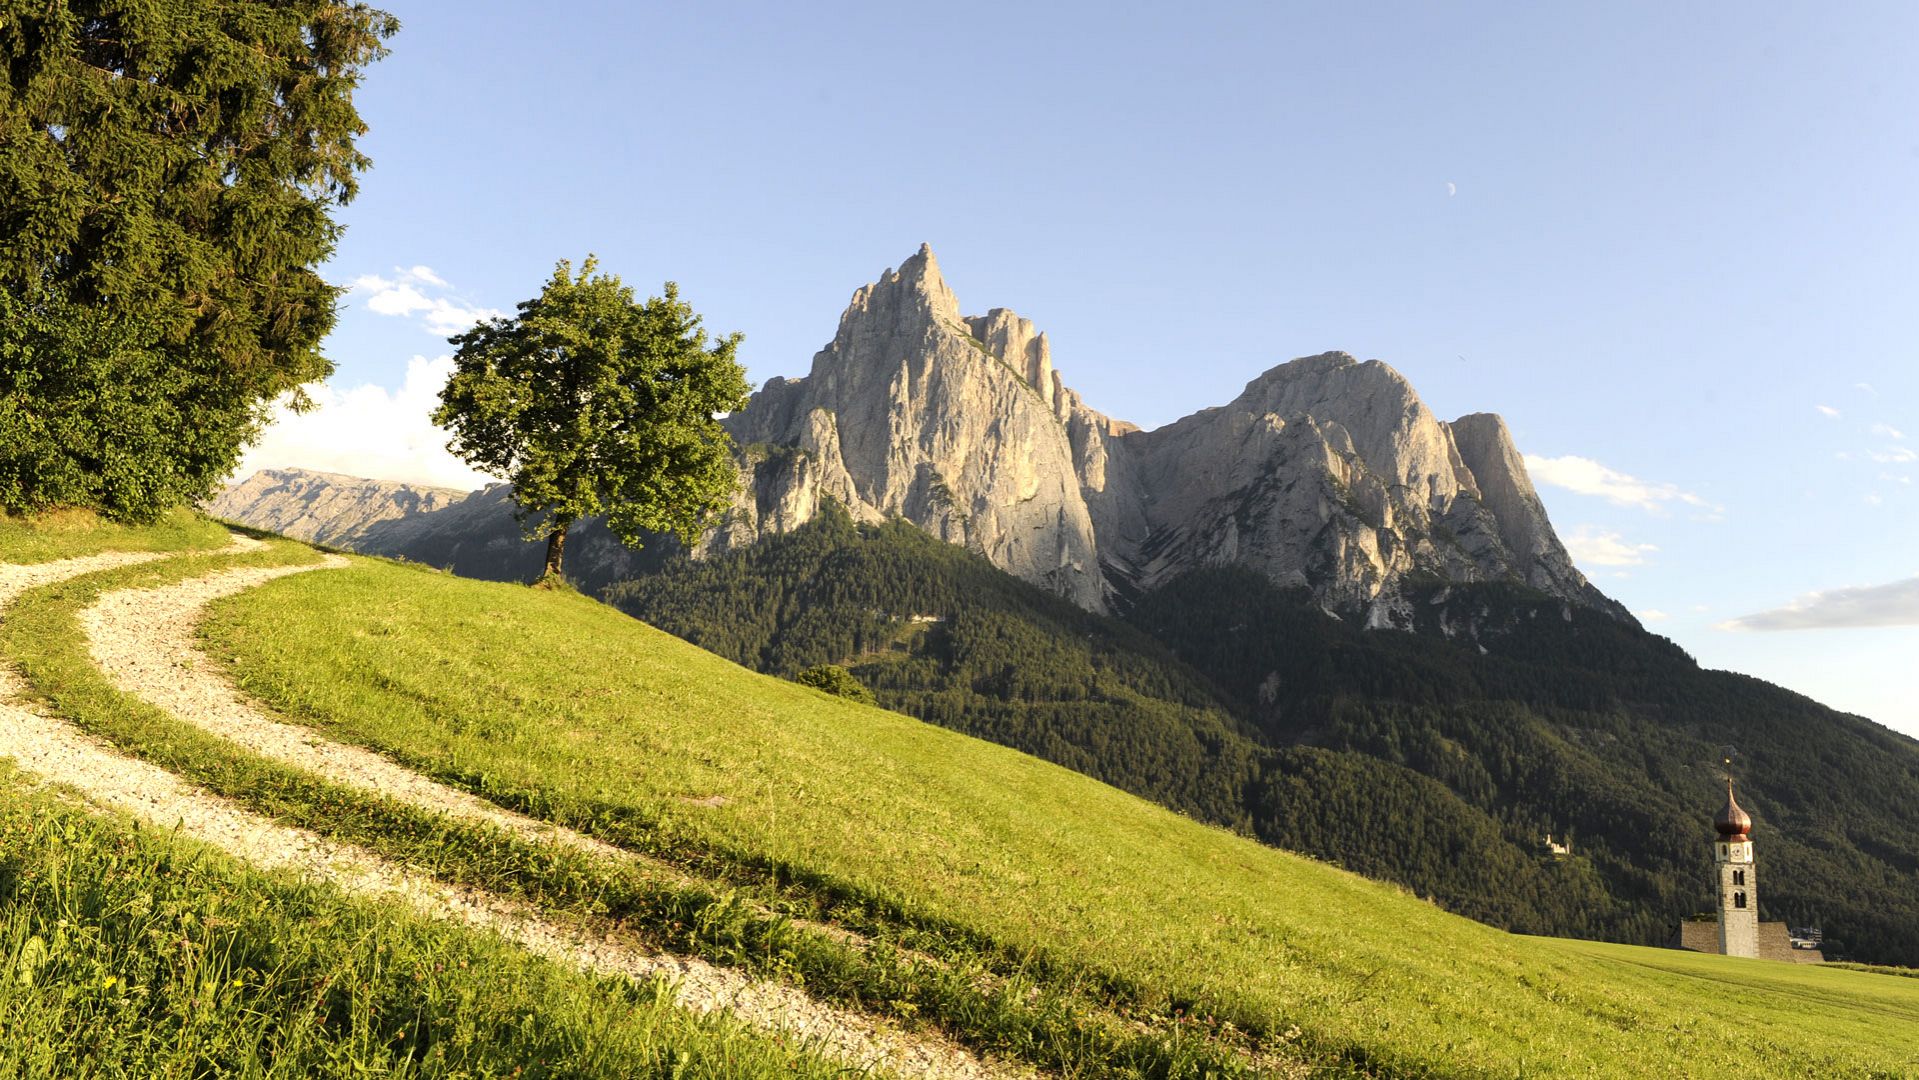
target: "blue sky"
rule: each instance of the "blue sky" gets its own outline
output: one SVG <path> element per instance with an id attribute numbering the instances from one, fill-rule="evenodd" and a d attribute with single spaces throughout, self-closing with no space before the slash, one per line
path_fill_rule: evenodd
<path id="1" fill-rule="evenodd" d="M 1093 406 L 1151 427 L 1228 398 L 1273 363 L 1334 348 L 1395 365 L 1441 417 L 1496 410 L 1513 426 L 1557 527 L 1593 579 L 1707 664 L 1749 672 L 1916 734 L 1919 727 L 1919 129 L 1919 4 L 1237 5 L 546 5 L 395 3 L 404 28 L 358 94 L 374 162 L 328 275 L 355 288 L 328 349 L 338 365 L 321 414 L 271 434 L 248 465 L 303 464 L 398 478 L 456 480 L 424 421 L 448 327 L 534 294 L 557 260 L 591 253 L 643 291 L 673 278 L 715 331 L 741 330 L 751 377 L 804 373 L 852 291 L 929 241 L 968 311 L 1011 306 L 1050 333 L 1056 365 Z"/>

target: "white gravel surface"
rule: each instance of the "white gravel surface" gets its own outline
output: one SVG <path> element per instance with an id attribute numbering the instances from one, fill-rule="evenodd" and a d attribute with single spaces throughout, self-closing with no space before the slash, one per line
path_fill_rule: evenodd
<path id="1" fill-rule="evenodd" d="M 696 880 L 677 867 L 558 825 L 513 812 L 474 795 L 430 779 L 374 751 L 328 738 L 314 729 L 285 722 L 237 689 L 198 646 L 197 633 L 207 604 L 293 573 L 349 566 L 347 559 L 330 555 L 316 563 L 292 566 L 235 568 L 165 586 L 107 592 L 79 616 L 93 659 L 117 688 L 260 755 L 301 768 L 329 780 L 426 809 L 502 828 L 524 839 L 567 846 L 598 857 L 632 863 L 661 878 L 683 885 Z M 862 935 L 828 924 L 796 919 L 794 923 L 855 948 L 871 945 Z M 237 537 L 248 548 L 260 543 Z"/>
<path id="2" fill-rule="evenodd" d="M 353 846 L 281 825 L 122 752 L 26 701 L 18 673 L 0 664 L 0 750 L 29 772 L 80 791 L 95 804 L 129 813 L 143 822 L 173 828 L 262 867 L 319 875 L 354 893 L 392 897 L 435 916 L 498 932 L 541 955 L 636 979 L 667 978 L 674 982 L 679 1005 L 699 1012 L 722 1010 L 751 1025 L 812 1045 L 858 1068 L 876 1068 L 908 1076 L 993 1077 L 1031 1075 L 1030 1070 L 986 1061 L 950 1041 L 928 1033 L 905 1033 L 861 1014 L 822 1004 L 792 987 L 758 980 L 695 958 L 646 952 L 541 918 L 536 910 L 475 890 L 455 889 Z M 289 732 L 310 744 L 315 736 L 257 716 L 229 689 L 207 688 L 205 661 L 190 647 L 193 611 L 216 595 L 233 592 L 284 574 L 345 561 L 333 559 L 303 567 L 224 571 L 184 586 L 113 593 L 87 614 L 96 656 L 114 665 L 116 682 L 138 673 L 137 685 L 169 687 L 161 704 L 200 724 L 284 748 Z M 103 555 L 25 566 L 0 564 L 0 610 L 24 591 L 77 575 L 164 558 L 147 552 Z M 404 778 L 381 773 L 383 789 L 431 800 L 454 811 L 518 817 L 409 773 Z M 359 749 L 330 745 L 360 757 L 326 757 L 330 769 L 350 759 L 356 769 L 399 769 L 395 764 Z M 552 836 L 548 826 L 520 818 L 510 826 Z M 150 599 L 155 592 L 171 594 L 166 604 Z M 154 633 L 121 633 L 134 625 Z"/>
<path id="3" fill-rule="evenodd" d="M 275 759 L 352 787 L 404 801 L 423 808 L 489 824 L 534 841 L 558 843 L 607 858 L 628 859 L 631 853 L 567 828 L 514 813 L 471 794 L 443 785 L 366 748 L 334 741 L 312 729 L 275 720 L 233 688 L 197 646 L 197 629 L 207 604 L 291 574 L 348 566 L 347 559 L 331 554 L 317 563 L 292 566 L 235 568 L 161 587 L 108 592 L 79 616 L 94 661 L 117 688 L 264 757 Z"/>

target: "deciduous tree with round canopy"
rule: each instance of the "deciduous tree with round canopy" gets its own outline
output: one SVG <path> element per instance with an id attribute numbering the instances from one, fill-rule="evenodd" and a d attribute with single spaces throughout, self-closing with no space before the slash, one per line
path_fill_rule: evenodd
<path id="1" fill-rule="evenodd" d="M 742 335 L 733 333 L 710 343 L 699 318 L 668 281 L 662 295 L 639 303 L 617 276 L 596 273 L 597 261 L 589 256 L 576 275 L 569 261 L 561 261 L 538 297 L 519 304 L 517 317 L 492 319 L 454 337 L 455 367 L 433 419 L 454 433 L 448 448 L 477 468 L 509 479 L 527 537 L 548 540 L 545 576 L 560 576 L 567 532 L 581 518 L 604 514 L 611 530 L 628 546 L 639 546 L 647 534 L 673 533 L 689 546 L 728 503 L 739 480 L 729 437 L 715 416 L 744 406 L 749 387 L 735 354 Z"/>
<path id="2" fill-rule="evenodd" d="M 136 520 L 206 494 L 229 472 L 272 401 L 332 371 L 318 346 L 332 326 L 338 291 L 312 269 L 330 255 L 341 230 L 329 211 L 351 199 L 367 160 L 354 145 L 365 128 L 351 101 L 365 67 L 381 55 L 398 22 L 365 4 L 315 0 L 51 0 L 8 4 L 0 15 L 0 480 L 0 509 L 19 512 L 73 504 Z"/>

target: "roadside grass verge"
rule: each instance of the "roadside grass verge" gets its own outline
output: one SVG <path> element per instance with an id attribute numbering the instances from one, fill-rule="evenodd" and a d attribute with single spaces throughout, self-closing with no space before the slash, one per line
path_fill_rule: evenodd
<path id="1" fill-rule="evenodd" d="M 1099 1010 L 1071 985 L 987 973 L 979 957 L 958 946 L 933 963 L 885 943 L 861 949 L 762 910 L 739 889 L 666 880 L 633 863 L 617 863 L 362 792 L 252 754 L 114 689 L 92 663 L 76 615 L 106 590 L 154 586 L 231 567 L 305 563 L 315 556 L 305 546 L 275 542 L 249 554 L 193 556 L 102 572 L 38 588 L 21 596 L 0 628 L 0 652 L 21 669 L 35 694 L 58 714 L 131 753 L 276 820 L 367 848 L 444 881 L 526 901 L 556 919 L 588 923 L 595 932 L 629 936 L 639 943 L 690 954 L 801 986 L 815 997 L 914 1024 L 930 1022 L 966 1044 L 1068 1074 L 1167 1076 L 1232 1075 L 1246 1070 L 1237 1052 L 1247 1041 L 1209 1041 L 1178 1025 L 1141 1030 Z"/>
<path id="2" fill-rule="evenodd" d="M 205 517 L 184 509 L 173 511 L 152 525 L 132 526 L 105 522 L 90 510 L 64 509 L 33 515 L 0 514 L 0 554 L 6 561 L 19 564 L 39 563 L 112 551 L 176 552 L 218 548 L 229 542 L 228 530 Z"/>
<path id="3" fill-rule="evenodd" d="M 582 597 L 448 577 L 359 559 L 351 569 L 285 579 L 215 605 L 204 637 L 246 690 L 292 717 L 512 807 L 770 887 L 810 903 L 936 933 L 941 941 L 986 943 L 996 969 L 1021 961 L 1042 987 L 1069 983 L 1200 1039 L 1236 1037 L 1381 1075 L 1573 1074 L 1629 1077 L 1755 1070 L 1770 1075 L 1899 1076 L 1919 1054 L 1919 989 L 1909 980 L 1841 969 L 1761 971 L 1748 961 L 1516 937 L 1447 914 L 1404 892 L 1198 824 L 1071 772 L 988 743 L 751 673 Z"/>
<path id="4" fill-rule="evenodd" d="M 590 976 L 525 952 L 497 938 L 344 896 L 324 884 L 250 870 L 209 847 L 111 815 L 91 813 L 52 792 L 34 790 L 14 768 L 0 761 L 0 1061 L 7 1076 L 520 1077 L 834 1077 L 843 1070 L 797 1046 L 783 1045 L 722 1017 L 699 1017 L 675 1007 L 667 986 Z"/>

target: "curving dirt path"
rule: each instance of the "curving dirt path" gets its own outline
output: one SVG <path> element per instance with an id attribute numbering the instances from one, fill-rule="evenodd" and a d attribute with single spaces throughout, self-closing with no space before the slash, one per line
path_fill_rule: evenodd
<path id="1" fill-rule="evenodd" d="M 233 688 L 198 647 L 196 635 L 206 604 L 293 574 L 350 565 L 344 557 L 330 554 L 317 563 L 292 566 L 235 568 L 164 586 L 108 592 L 79 616 L 93 659 L 116 688 L 251 751 L 359 789 L 500 828 L 528 840 L 561 844 L 607 858 L 629 859 L 632 853 L 567 828 L 512 812 L 483 799 L 432 780 L 370 750 L 329 739 L 312 729 L 274 720 Z"/>
<path id="2" fill-rule="evenodd" d="M 274 822 L 109 745 L 28 702 L 18 673 L 0 664 L 0 746 L 27 771 L 79 790 L 92 801 L 163 828 L 174 828 L 257 865 L 322 876 L 350 892 L 396 898 L 422 912 L 491 930 L 543 955 L 603 973 L 673 980 L 679 1005 L 697 1012 L 723 1010 L 751 1025 L 803 1041 L 860 1069 L 876 1068 L 911 1076 L 985 1078 L 1032 1075 L 1029 1070 L 986 1061 L 948 1040 L 925 1034 L 905 1034 L 863 1015 L 826 1005 L 782 984 L 763 982 L 695 958 L 645 952 L 589 937 L 578 929 L 543 919 L 527 906 L 474 890 L 453 888 L 355 847 Z M 43 564 L 0 566 L 0 618 L 20 593 L 82 574 L 169 557 L 151 553 L 113 553 Z M 163 640 L 142 645 L 117 642 L 104 650 L 123 671 L 143 671 L 142 683 L 186 683 L 198 650 L 170 654 Z M 330 560 L 304 566 L 228 571 L 202 578 L 240 589 L 289 573 L 345 563 Z M 197 719 L 203 705 L 219 712 L 240 699 L 229 688 L 210 700 L 168 696 L 169 703 Z M 158 622 L 154 610 L 111 608 L 113 619 Z M 253 738 L 280 739 L 287 733 L 248 728 Z M 272 725 L 311 739 L 311 733 L 270 721 Z M 108 595 L 108 599 L 161 591 L 137 590 Z M 391 769 L 400 768 L 378 755 L 368 755 Z M 481 802 L 479 811 L 506 814 Z"/>
<path id="3" fill-rule="evenodd" d="M 198 630 L 208 604 L 291 574 L 350 565 L 344 557 L 330 554 L 316 563 L 292 566 L 234 568 L 167 585 L 107 592 L 78 617 L 93 659 L 117 689 L 262 756 L 300 768 L 331 781 L 429 810 L 500 828 L 528 841 L 556 843 L 601 858 L 631 863 L 660 878 L 681 884 L 698 882 L 678 867 L 560 825 L 514 812 L 478 796 L 431 779 L 375 751 L 332 739 L 312 728 L 283 722 L 233 686 L 222 669 L 199 648 Z M 868 939 L 838 926 L 797 919 L 796 924 L 854 948 L 870 947 Z M 259 542 L 237 537 L 241 550 L 261 546 Z"/>

